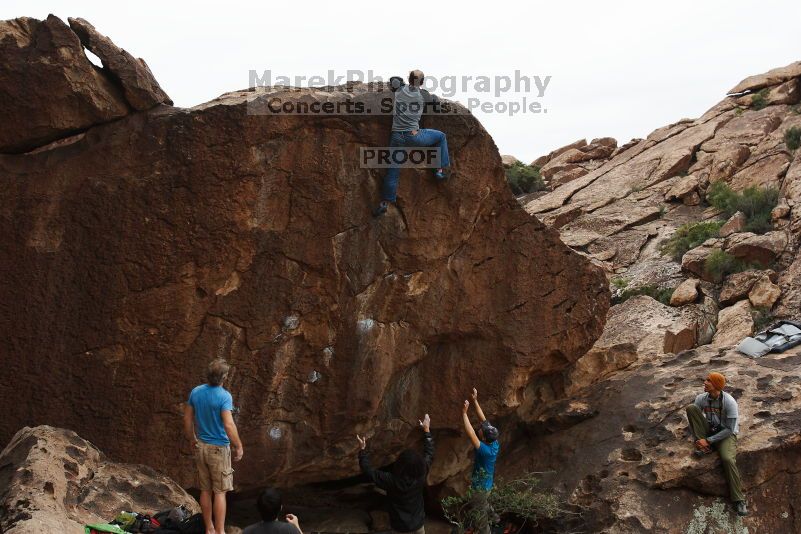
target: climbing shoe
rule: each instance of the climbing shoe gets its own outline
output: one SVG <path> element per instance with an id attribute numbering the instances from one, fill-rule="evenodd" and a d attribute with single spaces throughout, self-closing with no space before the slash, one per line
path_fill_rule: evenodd
<path id="1" fill-rule="evenodd" d="M 386 213 L 388 209 L 388 203 L 384 202 L 381 202 L 372 212 L 373 217 L 379 217 Z"/>
<path id="2" fill-rule="evenodd" d="M 745 501 L 736 501 L 735 506 L 736 512 L 738 516 L 747 516 L 748 514 L 746 503 Z"/>

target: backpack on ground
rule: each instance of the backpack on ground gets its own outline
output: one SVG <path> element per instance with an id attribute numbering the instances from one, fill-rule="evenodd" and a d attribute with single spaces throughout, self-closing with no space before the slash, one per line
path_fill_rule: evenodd
<path id="1" fill-rule="evenodd" d="M 180 506 L 159 512 L 153 515 L 153 519 L 157 521 L 162 528 L 171 529 L 176 529 L 193 514 L 183 505 Z"/>
<path id="2" fill-rule="evenodd" d="M 758 358 L 770 353 L 781 353 L 797 345 L 801 344 L 801 323 L 787 320 L 781 320 L 766 329 L 752 337 L 745 337 L 735 349 L 744 354 L 753 358 Z"/>
<path id="3" fill-rule="evenodd" d="M 155 530 L 154 534 L 205 534 L 206 530 L 202 515 L 198 513 L 187 518 L 178 525 L 170 526 L 163 526 Z"/>

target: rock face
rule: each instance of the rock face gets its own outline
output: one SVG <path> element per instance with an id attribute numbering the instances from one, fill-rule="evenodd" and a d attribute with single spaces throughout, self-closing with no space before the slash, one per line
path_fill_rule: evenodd
<path id="1" fill-rule="evenodd" d="M 629 299 L 623 303 L 611 308 L 603 334 L 588 352 L 578 360 L 569 374 L 567 392 L 577 391 L 619 370 L 627 367 L 639 359 L 647 359 L 669 352 L 678 352 L 693 348 L 698 339 L 704 336 L 709 324 L 700 308 L 688 306 L 679 310 L 665 305 L 647 296 L 637 296 Z"/>
<path id="2" fill-rule="evenodd" d="M 797 466 L 801 458 L 801 441 L 797 431 L 801 415 L 801 388 L 796 371 L 801 359 L 800 351 L 753 360 L 733 351 L 703 347 L 677 354 L 667 354 L 639 361 L 567 399 L 540 405 L 521 435 L 509 438 L 510 445 L 499 459 L 496 476 L 509 477 L 524 471 L 556 471 L 552 481 L 568 495 L 570 501 L 582 508 L 581 529 L 587 532 L 620 533 L 658 532 L 684 534 L 691 532 L 782 532 L 801 532 L 801 521 L 795 513 L 796 489 L 801 481 Z M 728 502 L 728 493 L 717 454 L 698 459 L 691 455 L 693 449 L 684 409 L 702 390 L 702 380 L 710 371 L 721 371 L 727 378 L 727 390 L 738 401 L 740 418 L 737 461 L 752 515 L 739 520 Z"/>
<path id="3" fill-rule="evenodd" d="M 784 67 L 773 69 L 765 73 L 748 77 L 735 86 L 735 87 L 728 91 L 729 94 L 736 94 L 743 93 L 747 91 L 755 91 L 766 87 L 775 86 L 787 81 L 801 77 L 801 61 L 790 64 Z"/>
<path id="4" fill-rule="evenodd" d="M 742 300 L 731 306 L 721 310 L 718 317 L 717 328 L 712 342 L 714 346 L 725 346 L 736 345 L 744 338 L 753 334 L 754 322 L 751 313 L 751 306 L 749 300 Z"/>
<path id="5" fill-rule="evenodd" d="M 225 357 L 235 366 L 228 384 L 238 409 L 236 419 L 247 450 L 234 481 L 241 490 L 269 484 L 288 485 L 347 477 L 357 473 L 355 432 L 368 434 L 378 464 L 418 440 L 417 418 L 431 412 L 441 457 L 461 453 L 461 461 L 436 463 L 430 482 L 441 481 L 468 466 L 458 405 L 473 385 L 483 393 L 486 411 L 497 417 L 514 412 L 530 379 L 561 372 L 589 348 L 602 331 L 610 296 L 602 271 L 561 243 L 557 234 L 521 209 L 507 188 L 499 154 L 489 134 L 465 112 L 428 117 L 426 125 L 446 131 L 454 163 L 448 183 L 436 184 L 428 171 L 403 170 L 398 204 L 379 220 L 370 216 L 384 171 L 359 167 L 359 147 L 385 146 L 392 118 L 385 115 L 258 115 L 268 100 L 341 106 L 353 102 L 376 110 L 392 94 L 382 86 L 355 84 L 327 91 L 275 89 L 231 93 L 189 110 L 161 106 L 89 129 L 84 135 L 26 155 L 0 155 L 0 173 L 5 183 L 0 203 L 0 336 L 5 341 L 0 362 L 15 381 L 0 385 L 0 405 L 26 407 L 0 419 L 0 441 L 7 441 L 22 424 L 49 423 L 73 428 L 114 457 L 149 464 L 187 485 L 194 484 L 190 458 L 179 456 L 182 404 L 212 358 Z M 89 31 L 87 42 L 101 52 L 107 44 Z M 109 421 L 121 421 L 112 436 L 106 431 Z"/>
<path id="6" fill-rule="evenodd" d="M 122 511 L 134 511 L 150 514 L 183 504 L 196 513 L 200 508 L 192 497 L 173 481 L 146 466 L 113 463 L 92 444 L 71 431 L 45 426 L 19 430 L 0 454 L 0 531 L 10 534 L 83 534 L 85 523 L 107 523 Z"/>
<path id="7" fill-rule="evenodd" d="M 136 110 L 146 110 L 163 103 L 172 105 L 172 101 L 161 88 L 144 60 L 135 58 L 124 50 L 118 47 L 107 37 L 96 31 L 93 25 L 81 18 L 68 18 L 70 26 L 79 37 L 84 46 L 99 57 L 111 76 L 118 81 L 122 88 L 127 102 Z"/>
<path id="8" fill-rule="evenodd" d="M 3 127 L 0 131 L 0 152 L 22 152 L 95 125 L 125 116 L 129 109 L 118 89 L 110 80 L 95 68 L 85 55 L 78 37 L 59 19 L 51 15 L 43 22 L 29 17 L 0 22 L 0 115 L 3 119 Z"/>
<path id="9" fill-rule="evenodd" d="M 617 148 L 617 140 L 607 137 L 592 140 L 589 144 L 583 139 L 565 146 L 535 160 L 532 164 L 541 167 L 541 174 L 551 188 L 559 187 L 586 174 L 591 170 L 597 168 L 613 154 Z"/>
<path id="10" fill-rule="evenodd" d="M 135 59 L 94 30 L 92 26 L 81 19 L 70 20 L 80 37 L 57 17 L 50 15 L 44 22 L 29 17 L 0 22 L 0 116 L 4 121 L 0 134 L 0 153 L 23 152 L 127 115 L 131 109 L 149 109 L 161 103 L 172 103 L 155 80 L 144 62 Z M 102 58 L 106 68 L 102 70 L 94 66 L 85 55 L 81 42 Z"/>
<path id="11" fill-rule="evenodd" d="M 723 284 L 720 292 L 719 301 L 721 305 L 727 306 L 737 301 L 748 297 L 749 293 L 756 282 L 766 276 L 771 283 L 777 281 L 777 275 L 773 270 L 759 271 L 751 270 L 733 274 L 728 277 Z"/>

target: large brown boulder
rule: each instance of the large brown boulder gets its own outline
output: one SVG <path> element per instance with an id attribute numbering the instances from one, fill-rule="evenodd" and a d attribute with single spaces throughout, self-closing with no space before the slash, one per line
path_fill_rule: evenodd
<path id="1" fill-rule="evenodd" d="M 0 405 L 25 407 L 0 418 L 0 442 L 26 423 L 52 423 L 73 428 L 116 458 L 150 464 L 185 484 L 193 484 L 192 458 L 180 455 L 182 404 L 212 358 L 225 357 L 235 366 L 230 381 L 246 453 L 234 480 L 239 488 L 329 480 L 357 474 L 355 432 L 368 434 L 377 464 L 418 440 L 417 418 L 429 411 L 442 456 L 459 451 L 461 461 L 435 463 L 432 484 L 467 467 L 467 444 L 456 433 L 461 424 L 459 404 L 474 385 L 482 392 L 487 412 L 497 418 L 517 408 L 526 385 L 532 378 L 561 372 L 589 348 L 601 332 L 610 298 L 603 272 L 561 243 L 558 234 L 521 210 L 506 185 L 501 160 L 492 138 L 466 110 L 427 118 L 427 125 L 447 132 L 454 165 L 448 183 L 434 183 L 430 172 L 403 170 L 398 203 L 381 220 L 370 217 L 384 172 L 359 167 L 359 148 L 386 145 L 391 117 L 373 114 L 315 115 L 256 115 L 268 99 L 298 102 L 360 103 L 375 111 L 392 94 L 382 86 L 355 84 L 327 91 L 264 90 L 235 92 L 187 111 L 163 106 L 90 129 L 84 137 L 25 156 L 0 155 L 0 175 L 6 178 L 0 208 L 0 336 L 4 341 L 0 364 L 14 380 L 0 385 Z"/>
<path id="2" fill-rule="evenodd" d="M 717 330 L 712 341 L 712 346 L 725 346 L 736 345 L 746 337 L 752 335 L 754 328 L 754 321 L 751 312 L 751 303 L 747 300 L 742 300 L 729 307 L 724 308 L 719 312 L 717 324 Z"/>
<path id="3" fill-rule="evenodd" d="M 610 308 L 603 333 L 588 352 L 577 361 L 567 376 L 567 394 L 579 390 L 608 376 L 640 359 L 647 360 L 668 352 L 678 352 L 693 348 L 699 340 L 707 335 L 714 327 L 701 306 L 688 306 L 678 309 L 663 304 L 648 296 L 636 296 Z"/>
<path id="4" fill-rule="evenodd" d="M 781 254 L 786 250 L 789 241 L 787 233 L 783 231 L 772 231 L 762 235 L 758 235 L 751 233 L 745 233 L 733 234 L 726 238 L 725 247 L 726 252 L 748 263 L 764 266 L 768 265 Z"/>
<path id="5" fill-rule="evenodd" d="M 22 152 L 87 128 L 125 116 L 129 110 L 127 103 L 117 86 L 87 59 L 77 35 L 57 17 L 51 15 L 43 22 L 29 17 L 0 22 L 0 116 L 2 123 L 0 130 L 0 153 Z"/>
<path id="6" fill-rule="evenodd" d="M 730 305 L 739 300 L 747 298 L 749 293 L 757 280 L 766 277 L 772 282 L 776 282 L 778 278 L 776 273 L 771 270 L 762 271 L 756 270 L 750 270 L 742 272 L 735 273 L 727 277 L 722 285 L 719 297 L 719 301 L 721 305 L 726 306 Z"/>
<path id="7" fill-rule="evenodd" d="M 48 426 L 39 426 L 33 428 L 25 427 L 16 433 L 0 455 L 0 531 L 9 534 L 84 534 L 83 525 L 89 523 L 107 523 L 123 510 L 151 514 L 183 504 L 193 512 L 199 511 L 199 505 L 177 483 L 143 465 L 113 463 L 90 442 L 85 440 L 72 431 Z"/>

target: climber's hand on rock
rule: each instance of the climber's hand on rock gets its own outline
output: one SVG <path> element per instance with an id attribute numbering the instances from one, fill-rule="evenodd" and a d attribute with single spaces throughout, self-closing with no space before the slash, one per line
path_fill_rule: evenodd
<path id="1" fill-rule="evenodd" d="M 363 451 L 366 447 L 366 437 L 362 437 L 357 434 L 356 437 L 359 443 L 361 451 L 362 449 Z"/>
<path id="2" fill-rule="evenodd" d="M 467 400 L 465 400 L 463 406 L 463 414 L 466 414 L 468 411 L 470 404 L 471 403 Z"/>
<path id="3" fill-rule="evenodd" d="M 478 395 L 477 390 L 478 389 L 474 388 L 472 390 L 471 398 L 473 402 L 477 401 Z"/>
<path id="4" fill-rule="evenodd" d="M 430 431 L 430 419 L 429 414 L 425 414 L 424 418 L 421 420 L 419 420 L 419 423 L 425 433 Z"/>

